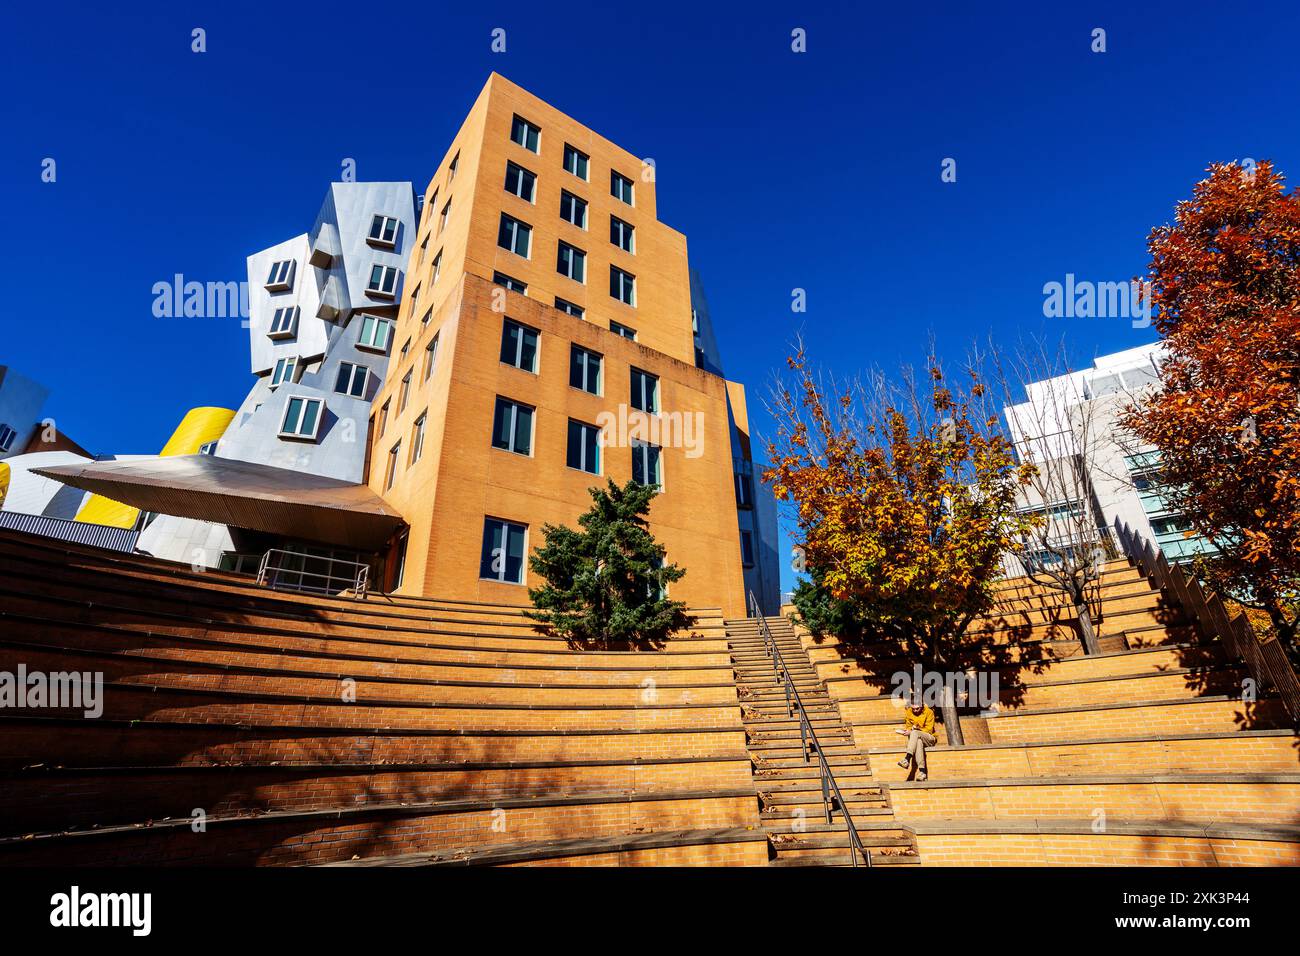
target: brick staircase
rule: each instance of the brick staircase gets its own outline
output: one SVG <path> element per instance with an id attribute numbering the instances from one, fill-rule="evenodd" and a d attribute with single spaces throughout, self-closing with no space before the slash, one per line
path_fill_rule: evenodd
<path id="1" fill-rule="evenodd" d="M 58 864 L 347 865 L 763 865 L 767 855 L 720 611 L 702 608 L 698 627 L 654 652 L 576 650 L 537 631 L 516 607 L 371 595 L 364 602 L 271 592 L 241 577 L 0 531 L 0 671 L 99 672 L 104 678 L 104 714 L 95 720 L 74 709 L 0 707 L 0 865 Z"/>
<path id="2" fill-rule="evenodd" d="M 1000 693 L 995 712 L 962 718 L 967 747 L 939 746 L 931 751 L 928 781 L 914 782 L 895 763 L 903 751 L 894 730 L 902 716 L 890 694 L 890 675 L 913 666 L 908 646 L 880 645 L 853 648 L 799 634 L 814 669 L 888 793 L 896 819 L 914 838 L 924 865 L 1300 865 L 1300 740 L 1276 698 L 1243 699 L 1243 669 L 1211 634 L 1200 634 L 1178 607 L 1124 559 L 1105 567 L 1098 594 L 1102 655 L 1083 656 L 1070 608 L 1057 595 L 1021 579 L 1002 584 L 997 608 L 972 628 L 977 639 L 960 663 L 999 675 Z"/>
<path id="3" fill-rule="evenodd" d="M 783 683 L 777 679 L 756 618 L 726 620 L 726 628 L 749 752 L 761 806 L 761 819 L 771 847 L 771 866 L 851 865 L 847 825 L 839 813 L 827 824 L 818 761 L 806 761 L 797 716 L 790 715 Z M 875 779 L 868 756 L 855 745 L 851 727 L 842 720 L 838 707 L 815 672 L 806 652 L 788 617 L 773 617 L 766 620 L 837 782 L 872 865 L 911 865 L 917 863 L 914 838 L 894 823 L 887 787 Z"/>
<path id="4" fill-rule="evenodd" d="M 242 578 L 0 530 L 0 672 L 96 671 L 105 678 L 104 714 L 92 720 L 74 708 L 0 706 L 0 864 L 327 865 L 844 865 L 850 861 L 844 819 L 825 824 L 816 762 L 806 763 L 754 621 L 723 621 L 718 609 L 698 609 L 699 625 L 658 651 L 584 651 L 537 631 L 519 607 L 374 595 L 362 602 L 270 592 Z M 1085 658 L 1060 599 L 1022 581 L 1005 584 L 999 608 L 982 621 L 964 663 L 998 673 L 1002 687 L 997 712 L 962 719 L 969 746 L 933 749 L 928 782 L 904 780 L 889 675 L 912 664 L 907 646 L 845 647 L 769 620 L 873 864 L 1300 864 L 1300 741 L 1276 699 L 1242 700 L 1242 667 L 1124 561 L 1103 575 L 1098 623 L 1104 654 Z"/>

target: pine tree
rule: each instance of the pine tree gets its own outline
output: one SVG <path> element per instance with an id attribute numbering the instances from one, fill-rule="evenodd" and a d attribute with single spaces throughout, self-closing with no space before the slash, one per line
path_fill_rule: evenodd
<path id="1" fill-rule="evenodd" d="M 658 488 L 629 481 L 622 489 L 610 480 L 607 489 L 592 486 L 593 507 L 577 519 L 581 530 L 549 524 L 543 525 L 544 546 L 534 550 L 529 559 L 530 569 L 547 583 L 528 592 L 536 610 L 525 613 L 575 645 L 596 648 L 627 644 L 657 647 L 673 632 L 693 626 L 696 619 L 686 613 L 686 604 L 666 598 L 667 585 L 682 578 L 686 570 L 665 562 L 666 552 L 649 531 L 646 517 Z"/>

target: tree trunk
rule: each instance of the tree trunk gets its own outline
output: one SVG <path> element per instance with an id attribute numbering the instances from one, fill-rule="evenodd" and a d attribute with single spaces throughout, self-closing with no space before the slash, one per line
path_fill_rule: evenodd
<path id="1" fill-rule="evenodd" d="M 954 698 L 951 684 L 944 679 L 942 687 L 941 708 L 948 746 L 959 747 L 964 746 L 964 739 Z M 942 677 L 944 672 L 940 672 Z"/>
<path id="2" fill-rule="evenodd" d="M 1088 602 L 1085 597 L 1074 597 L 1074 604 L 1085 653 L 1089 655 L 1095 655 L 1101 652 L 1099 643 L 1094 626 Z"/>

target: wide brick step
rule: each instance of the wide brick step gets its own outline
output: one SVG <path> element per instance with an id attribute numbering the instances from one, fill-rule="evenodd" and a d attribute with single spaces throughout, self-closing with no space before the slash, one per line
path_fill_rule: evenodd
<path id="1" fill-rule="evenodd" d="M 518 762 L 592 760 L 637 760 L 725 756 L 745 752 L 745 735 L 739 726 L 717 728 L 665 727 L 647 731 L 629 728 L 522 731 L 411 728 L 374 730 L 295 723 L 259 726 L 248 722 L 216 723 L 148 721 L 17 716 L 0 711 L 0 769 L 14 770 L 35 765 L 58 767 L 105 766 L 256 765 L 324 762 L 394 764 L 449 762 Z"/>
<path id="2" fill-rule="evenodd" d="M 1022 710 L 1036 710 L 1068 706 L 1080 708 L 1096 705 L 1165 699 L 1180 699 L 1222 695 L 1240 691 L 1244 672 L 1235 667 L 1158 671 L 1140 675 L 1092 678 L 1025 685 L 1000 685 L 996 709 L 1003 715 Z M 901 720 L 903 700 L 894 696 L 838 697 L 838 706 L 845 719 L 855 722 Z"/>
<path id="3" fill-rule="evenodd" d="M 1300 736 L 1290 729 L 1202 734 L 1115 737 L 1089 741 L 1046 741 L 1036 744 L 1012 743 L 968 746 L 963 748 L 935 747 L 928 750 L 928 762 L 931 780 L 1007 777 L 1056 776 L 1142 771 L 1149 773 L 1254 772 L 1271 773 L 1295 771 L 1300 765 Z M 903 746 L 871 750 L 872 764 L 878 777 L 888 781 L 905 779 L 909 772 L 895 765 Z"/>
<path id="4" fill-rule="evenodd" d="M 508 630 L 484 626 L 434 622 L 412 618 L 381 623 L 318 622 L 307 619 L 233 612 L 213 613 L 182 598 L 151 608 L 135 595 L 123 595 L 112 603 L 88 600 L 83 591 L 80 598 L 35 597 L 13 591 L 13 585 L 0 585 L 4 616 L 11 628 L 39 628 L 46 620 L 70 626 L 114 626 L 137 632 L 202 637 L 236 636 L 243 641 L 258 634 L 288 640 L 284 647 L 309 636 L 321 644 L 344 647 L 341 642 L 387 647 L 436 647 L 485 652 L 541 652 L 568 657 L 571 662 L 587 650 L 571 648 L 563 639 L 524 629 Z M 725 639 L 695 632 L 670 638 L 657 654 L 664 656 L 710 655 L 707 664 L 718 666 L 731 663 Z M 647 652 L 610 650 L 597 652 L 611 661 L 633 660 Z"/>
<path id="5" fill-rule="evenodd" d="M 1236 866 L 1300 866 L 1300 826 L 1260 825 L 1227 822 L 1108 817 L 1104 831 L 1098 833 L 1096 817 L 1074 819 L 1026 820 L 921 820 L 907 825 L 927 866 L 1182 866 L 1203 867 Z"/>
<path id="6" fill-rule="evenodd" d="M 607 761 L 519 764 L 504 763 L 412 764 L 282 763 L 277 766 L 108 767 L 64 769 L 42 767 L 0 775 L 0 837 L 42 831 L 54 832 L 187 817 L 197 808 L 210 815 L 233 816 L 274 811 L 349 810 L 371 804 L 418 803 L 468 799 L 539 798 L 572 792 L 617 795 L 709 789 L 736 790 L 752 786 L 748 757 L 736 755 L 726 759 L 678 760 L 623 764 Z"/>
<path id="7" fill-rule="evenodd" d="M 411 677 L 361 677 L 350 674 L 308 672 L 243 665 L 202 664 L 179 656 L 168 658 L 90 653 L 75 654 L 0 645 L 0 669 L 13 670 L 21 663 L 31 670 L 53 673 L 67 670 L 90 671 L 115 684 L 141 684 L 159 688 L 215 690 L 231 694 L 274 694 L 312 699 L 345 696 L 361 705 L 377 701 L 433 705 L 459 703 L 468 705 L 575 706 L 617 705 L 625 707 L 664 705 L 735 704 L 734 687 L 729 684 L 674 686 L 670 682 L 616 686 L 553 686 L 479 682 L 443 682 Z"/>
<path id="8" fill-rule="evenodd" d="M 593 837 L 697 828 L 737 828 L 754 819 L 752 791 L 714 791 L 627 795 L 589 794 L 412 804 L 369 805 L 344 811 L 277 811 L 241 816 L 208 815 L 200 832 L 192 828 L 194 817 L 68 833 L 47 833 L 0 840 L 0 865 L 109 865 L 127 860 L 140 864 L 175 865 L 297 865 L 340 861 L 385 854 L 453 851 L 458 848 L 573 838 L 574 832 Z"/>
<path id="9" fill-rule="evenodd" d="M 1008 664 L 988 670 L 996 671 L 1001 686 L 1030 686 L 1064 680 L 1138 675 L 1147 673 L 1220 666 L 1225 662 L 1224 651 L 1220 645 L 1181 644 L 1090 656 L 1078 656 L 1054 660 Z M 861 689 L 888 692 L 894 685 L 893 674 L 907 671 L 910 663 L 901 658 L 891 662 L 844 660 L 819 662 L 818 670 L 833 697 L 858 696 Z"/>
<path id="10" fill-rule="evenodd" d="M 731 683 L 731 671 L 723 655 L 672 656 L 650 653 L 634 657 L 591 654 L 590 665 L 582 653 L 539 654 L 528 651 L 451 650 L 383 641 L 322 641 L 310 638 L 212 632 L 180 635 L 162 634 L 158 628 L 138 629 L 48 621 L 42 626 L 14 626 L 0 640 L 12 645 L 45 645 L 71 651 L 128 654 L 223 665 L 299 670 L 323 670 L 356 678 L 368 675 L 449 681 L 482 681 L 541 684 L 712 684 Z M 0 612 L 0 621 L 13 622 L 13 617 Z"/>
<path id="11" fill-rule="evenodd" d="M 705 866 L 762 866 L 767 864 L 768 847 L 766 837 L 751 828 L 677 831 L 623 834 L 611 837 L 592 837 L 461 849 L 445 853 L 419 853 L 360 858 L 321 865 L 329 867 L 518 866 L 606 866 L 628 867 Z"/>
<path id="12" fill-rule="evenodd" d="M 1280 702 L 1269 697 L 1251 703 L 1229 696 L 1206 696 L 1164 700 L 1139 701 L 1079 707 L 1075 706 L 1005 712 L 984 721 L 991 741 L 997 743 L 1083 740 L 1130 735 L 1138 728 L 1151 735 L 1230 732 L 1241 729 L 1276 729 L 1287 725 L 1288 721 Z M 853 723 L 854 736 L 858 746 L 865 750 L 895 746 L 899 738 L 895 732 L 897 720 Z"/>
<path id="13" fill-rule="evenodd" d="M 270 590 L 244 579 L 212 572 L 193 573 L 179 564 L 161 570 L 141 564 L 134 556 L 99 554 L 74 554 L 65 559 L 41 552 L 26 541 L 17 546 L 7 539 L 0 541 L 0 568 L 10 580 L 42 579 L 52 586 L 51 597 L 74 590 L 102 595 L 105 601 L 113 594 L 132 596 L 145 609 L 166 610 L 177 603 L 194 608 L 208 608 L 224 613 L 261 614 L 286 620 L 306 620 L 318 625 L 329 622 L 376 626 L 422 622 L 470 623 L 489 628 L 532 630 L 536 624 L 523 613 L 525 609 L 467 602 L 409 602 L 380 595 L 364 601 L 310 596 Z M 722 634 L 722 620 L 716 608 L 697 611 L 698 627 Z"/>
<path id="14" fill-rule="evenodd" d="M 1167 819 L 1294 824 L 1300 801 L 1300 774 L 1152 774 L 1132 773 L 1065 777 L 995 778 L 893 783 L 890 787 L 891 802 L 898 818 L 909 821 L 925 818 L 1034 819 L 1095 817 L 1103 829 L 1107 817 L 1130 818 L 1156 813 Z"/>

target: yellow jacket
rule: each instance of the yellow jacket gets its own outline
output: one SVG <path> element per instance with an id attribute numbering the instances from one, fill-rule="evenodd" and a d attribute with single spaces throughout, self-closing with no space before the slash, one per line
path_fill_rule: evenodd
<path id="1" fill-rule="evenodd" d="M 910 731 L 916 729 L 933 736 L 935 732 L 935 716 L 933 711 L 929 706 L 924 706 L 919 714 L 914 714 L 910 707 L 906 708 L 904 712 L 905 730 Z"/>

